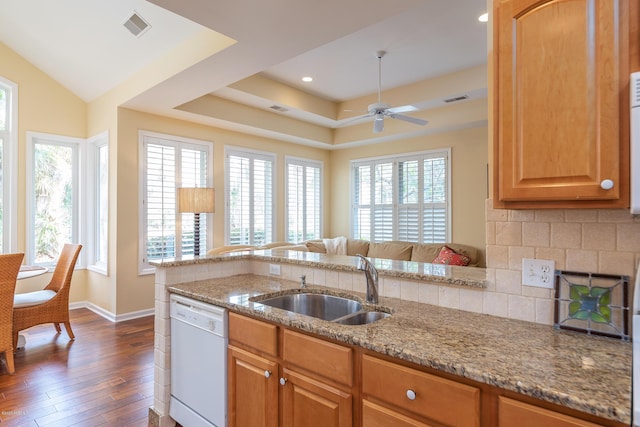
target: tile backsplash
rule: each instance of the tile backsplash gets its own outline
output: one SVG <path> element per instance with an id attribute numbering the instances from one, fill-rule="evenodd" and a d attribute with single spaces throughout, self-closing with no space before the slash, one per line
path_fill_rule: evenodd
<path id="1" fill-rule="evenodd" d="M 486 262 L 489 285 L 487 292 L 493 294 L 490 299 L 484 298 L 483 312 L 547 324 L 553 324 L 553 295 L 551 290 L 521 285 L 522 258 L 533 258 L 553 260 L 557 270 L 565 270 L 630 276 L 633 284 L 640 259 L 640 215 L 630 215 L 629 210 L 615 209 L 578 209 L 522 210 L 493 209 L 493 202 L 489 199 L 486 203 Z M 506 304 L 506 309 L 499 304 Z"/>

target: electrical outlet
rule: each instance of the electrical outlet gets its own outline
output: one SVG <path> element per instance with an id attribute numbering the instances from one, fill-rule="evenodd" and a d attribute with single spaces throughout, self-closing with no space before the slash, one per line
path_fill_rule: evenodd
<path id="1" fill-rule="evenodd" d="M 553 288 L 554 284 L 555 262 L 551 260 L 531 259 L 523 258 L 522 263 L 522 284 L 525 285 L 546 288 Z"/>
<path id="2" fill-rule="evenodd" d="M 281 273 L 281 266 L 278 264 L 269 264 L 269 274 L 272 275 L 278 275 L 278 277 Z"/>

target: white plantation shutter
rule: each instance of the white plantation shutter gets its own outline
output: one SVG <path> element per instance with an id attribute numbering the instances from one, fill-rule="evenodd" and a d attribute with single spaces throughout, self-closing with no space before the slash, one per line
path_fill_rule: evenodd
<path id="1" fill-rule="evenodd" d="M 273 241 L 274 225 L 274 202 L 273 187 L 275 158 L 272 154 L 230 149 L 227 151 L 226 184 L 226 211 L 227 221 L 226 240 L 228 244 L 243 244 L 262 245 Z"/>
<path id="2" fill-rule="evenodd" d="M 146 261 L 175 257 L 176 213 L 175 189 L 176 185 L 175 179 L 176 169 L 176 148 L 170 145 L 148 142 L 145 146 L 146 170 Z"/>
<path id="3" fill-rule="evenodd" d="M 352 162 L 352 236 L 357 239 L 369 240 L 375 242 L 398 240 L 426 243 L 448 242 L 449 230 L 449 150 L 382 158 Z"/>
<path id="4" fill-rule="evenodd" d="M 307 240 L 321 238 L 321 195 L 322 163 L 291 158 L 286 158 L 286 212 L 286 231 L 287 241 L 296 243 Z"/>
<path id="5" fill-rule="evenodd" d="M 144 256 L 142 270 L 147 269 L 150 261 L 194 254 L 194 213 L 177 213 L 177 187 L 205 187 L 209 185 L 211 173 L 211 147 L 209 143 L 199 143 L 194 141 L 142 133 L 144 163 L 143 179 L 144 194 L 143 198 L 144 234 Z M 208 230 L 207 215 L 200 214 L 200 253 L 206 252 Z"/>

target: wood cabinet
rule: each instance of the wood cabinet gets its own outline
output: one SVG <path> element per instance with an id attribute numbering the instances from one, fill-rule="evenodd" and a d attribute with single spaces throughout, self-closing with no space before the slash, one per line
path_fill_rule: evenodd
<path id="1" fill-rule="evenodd" d="M 526 427 L 536 427 L 540 426 L 551 427 L 595 427 L 599 425 L 567 415 L 562 414 L 546 409 L 502 396 L 500 396 L 498 402 L 499 406 L 498 415 L 498 427 L 509 427 L 513 426 Z"/>
<path id="2" fill-rule="evenodd" d="M 370 351 L 342 344 L 234 313 L 229 313 L 228 377 L 229 397 L 229 427 L 277 427 L 344 427 L 351 426 L 376 427 L 416 427 L 471 426 L 526 427 L 530 426 L 561 427 L 622 426 L 622 424 L 525 396 L 520 394 L 390 358 Z"/>
<path id="3" fill-rule="evenodd" d="M 630 13 L 628 0 L 494 0 L 494 81 L 494 166 L 494 206 L 508 208 L 629 207 L 629 80 L 630 66 L 629 27 Z"/>
<path id="4" fill-rule="evenodd" d="M 365 420 L 373 420 L 373 425 L 395 425 L 396 420 L 402 420 L 401 414 L 393 412 L 400 410 L 413 414 L 404 418 L 399 425 L 428 425 L 431 420 L 437 425 L 458 426 L 481 426 L 480 395 L 480 389 L 443 378 L 367 355 L 363 355 L 362 371 L 363 412 Z M 389 423 L 382 424 L 376 419 L 375 412 L 382 413 Z M 375 406 L 373 402 L 381 402 Z M 365 421 L 364 426 L 370 426 Z"/>
<path id="5" fill-rule="evenodd" d="M 287 427 L 301 426 L 316 427 L 347 427 L 353 425 L 353 349 L 230 312 L 229 319 L 228 382 L 229 392 L 229 426 L 275 427 L 281 425 Z"/>

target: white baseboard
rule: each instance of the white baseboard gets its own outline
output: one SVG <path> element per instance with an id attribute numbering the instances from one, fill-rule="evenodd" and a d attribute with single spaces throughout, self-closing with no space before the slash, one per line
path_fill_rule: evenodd
<path id="1" fill-rule="evenodd" d="M 154 315 L 154 310 L 153 308 L 145 310 L 136 311 L 119 315 L 115 315 L 109 311 L 102 308 L 93 303 L 86 301 L 70 303 L 70 310 L 81 308 L 86 308 L 90 310 L 104 318 L 112 322 L 116 323 L 128 320 Z"/>

